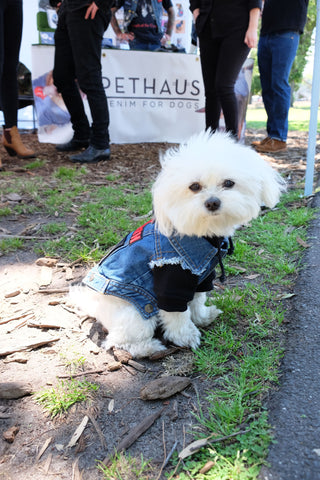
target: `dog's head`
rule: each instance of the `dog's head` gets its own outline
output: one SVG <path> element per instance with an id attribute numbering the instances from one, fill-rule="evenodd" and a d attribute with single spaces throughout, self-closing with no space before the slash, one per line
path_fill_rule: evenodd
<path id="1" fill-rule="evenodd" d="M 226 134 L 202 132 L 177 148 L 170 148 L 161 158 L 162 169 L 153 185 L 153 204 L 155 217 L 159 230 L 168 237 L 174 232 L 181 235 L 210 236 L 229 236 L 233 234 L 235 229 L 258 216 L 261 206 L 274 207 L 285 189 L 285 184 L 279 174 L 252 149 L 237 143 Z"/>

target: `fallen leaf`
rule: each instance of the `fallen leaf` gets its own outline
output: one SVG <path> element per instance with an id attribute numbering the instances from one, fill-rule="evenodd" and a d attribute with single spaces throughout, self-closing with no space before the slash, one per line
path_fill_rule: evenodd
<path id="1" fill-rule="evenodd" d="M 298 243 L 305 248 L 309 248 L 310 246 L 309 244 L 304 241 L 304 240 L 299 237 L 296 238 L 297 242 Z"/>
<path id="2" fill-rule="evenodd" d="M 150 382 L 140 389 L 140 398 L 144 400 L 148 400 L 163 399 L 167 398 L 183 390 L 192 383 L 190 379 L 186 377 L 172 376 L 168 376 L 157 379 Z"/>

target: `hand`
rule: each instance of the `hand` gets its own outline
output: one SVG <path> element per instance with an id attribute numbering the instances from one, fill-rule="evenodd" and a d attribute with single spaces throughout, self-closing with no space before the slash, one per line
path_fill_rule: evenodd
<path id="1" fill-rule="evenodd" d="M 120 41 L 124 41 L 126 42 L 134 40 L 134 34 L 132 32 L 126 33 L 122 33 L 122 32 L 118 34 L 117 33 L 117 37 Z"/>
<path id="2" fill-rule="evenodd" d="M 258 38 L 256 29 L 251 29 L 249 27 L 245 35 L 244 42 L 249 48 L 255 48 L 257 45 L 257 40 Z"/>
<path id="3" fill-rule="evenodd" d="M 193 18 L 195 23 L 196 21 L 196 20 L 200 13 L 200 9 L 198 8 L 197 8 L 192 12 L 193 14 Z"/>
<path id="4" fill-rule="evenodd" d="M 92 2 L 89 7 L 88 7 L 85 15 L 85 19 L 92 18 L 90 19 L 94 19 L 96 14 L 98 10 L 98 6 L 94 3 L 96 2 Z"/>
<path id="5" fill-rule="evenodd" d="M 166 32 L 161 39 L 161 45 L 163 45 L 163 46 L 167 44 L 167 43 L 170 44 L 171 40 L 171 35 L 168 35 Z"/>

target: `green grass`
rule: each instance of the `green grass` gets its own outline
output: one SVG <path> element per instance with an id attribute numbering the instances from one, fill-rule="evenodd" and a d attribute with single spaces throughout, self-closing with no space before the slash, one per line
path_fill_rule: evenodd
<path id="1" fill-rule="evenodd" d="M 171 479 L 216 480 L 257 480 L 259 471 L 265 462 L 271 438 L 265 403 L 269 390 L 278 384 L 279 365 L 283 352 L 282 340 L 285 327 L 284 321 L 285 307 L 281 298 L 289 298 L 298 272 L 303 251 L 302 240 L 307 242 L 307 228 L 315 213 L 313 209 L 307 206 L 300 190 L 294 189 L 285 194 L 274 210 L 266 210 L 246 228 L 241 229 L 234 234 L 235 253 L 225 259 L 225 269 L 232 281 L 232 287 L 217 288 L 208 299 L 208 305 L 213 303 L 224 312 L 215 320 L 214 328 L 204 329 L 200 348 L 192 354 L 196 374 L 209 378 L 214 384 L 210 391 L 200 392 L 198 412 L 195 416 L 193 433 L 195 440 L 210 437 L 219 442 L 212 442 L 181 462 L 176 453 L 166 476 Z M 97 261 L 129 231 L 148 220 L 151 207 L 151 195 L 149 189 L 142 189 L 140 185 L 121 184 L 115 175 L 106 175 L 103 186 L 87 185 L 85 168 L 61 167 L 50 177 L 43 179 L 36 177 L 38 161 L 34 161 L 32 181 L 18 180 L 13 176 L 6 175 L 0 184 L 2 195 L 13 192 L 23 195 L 24 201 L 17 205 L 11 205 L 1 211 L 2 218 L 14 218 L 20 214 L 39 213 L 48 220 L 37 233 L 38 237 L 51 236 L 49 240 L 33 240 L 31 246 L 38 254 L 59 257 L 67 261 L 81 258 L 85 262 Z M 53 416 L 66 411 L 75 403 L 89 399 L 96 385 L 73 380 L 58 382 L 55 386 L 37 394 L 36 399 Z M 149 467 L 151 462 L 121 454 L 115 457 L 109 467 L 99 466 L 104 478 L 127 479 L 150 478 Z M 27 248 L 30 242 L 14 238 L 0 240 L 0 254 Z M 63 359 L 71 374 L 84 367 L 85 359 L 79 353 Z M 208 461 L 213 462 L 212 468 L 204 475 L 198 472 Z M 68 215 L 72 215 L 72 228 L 67 224 Z"/>
<path id="2" fill-rule="evenodd" d="M 150 480 L 150 468 L 149 463 L 151 462 L 144 461 L 143 456 L 139 458 L 132 457 L 121 452 L 122 453 L 117 453 L 111 461 L 110 465 L 104 465 L 101 461 L 98 465 L 98 469 L 102 472 L 104 480 Z"/>
<path id="3" fill-rule="evenodd" d="M 264 404 L 269 390 L 278 384 L 280 360 L 283 354 L 282 338 L 285 309 L 279 298 L 284 295 L 296 277 L 303 248 L 297 240 L 297 235 L 306 241 L 306 229 L 314 215 L 314 210 L 305 206 L 300 191 L 294 190 L 285 195 L 275 210 L 267 211 L 251 223 L 250 227 L 237 232 L 234 238 L 236 246 L 234 255 L 226 260 L 228 270 L 239 277 L 238 285 L 217 290 L 208 300 L 209 305 L 213 303 L 224 312 L 215 320 L 214 328 L 203 331 L 201 347 L 194 352 L 195 358 L 194 362 L 197 373 L 214 379 L 214 388 L 199 398 L 199 412 L 196 416 L 197 428 L 193 431 L 195 439 L 204 439 L 211 436 L 215 443 L 208 445 L 182 461 L 175 457 L 175 468 L 167 477 L 171 479 L 216 480 L 220 479 L 257 480 L 261 466 L 265 463 L 269 445 L 272 439 Z M 203 476 L 198 470 L 209 461 L 215 465 Z"/>
<path id="4" fill-rule="evenodd" d="M 71 378 L 70 380 L 59 380 L 55 386 L 44 389 L 34 394 L 34 398 L 37 403 L 43 406 L 44 409 L 48 411 L 52 418 L 65 412 L 73 405 L 78 402 L 81 402 L 87 400 L 92 392 L 98 390 L 99 386 L 89 382 L 76 380 Z"/>
<path id="5" fill-rule="evenodd" d="M 310 106 L 299 105 L 299 103 L 295 103 L 294 107 L 290 108 L 289 113 L 289 130 L 294 131 L 303 131 L 307 132 L 309 130 L 310 110 Z M 247 127 L 253 129 L 265 129 L 266 127 L 267 116 L 263 105 L 258 107 L 254 105 L 248 105 L 246 117 Z M 320 110 L 318 110 L 318 133 L 320 130 Z"/>

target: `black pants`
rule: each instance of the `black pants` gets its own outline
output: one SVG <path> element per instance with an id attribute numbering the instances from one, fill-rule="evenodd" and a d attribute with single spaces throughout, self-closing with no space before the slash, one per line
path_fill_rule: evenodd
<path id="1" fill-rule="evenodd" d="M 99 150 L 109 147 L 109 115 L 107 99 L 103 86 L 101 67 L 101 44 L 104 32 L 109 24 L 110 16 L 99 9 L 94 19 L 85 19 L 86 7 L 70 12 L 63 9 L 59 14 L 59 18 L 55 36 L 55 55 L 53 75 L 54 83 L 61 94 L 70 114 L 75 138 L 80 139 L 91 138 L 90 143 Z M 78 85 L 87 98 L 92 118 L 91 134 L 88 119 L 86 115 L 81 95 Z"/>
<path id="2" fill-rule="evenodd" d="M 207 27 L 199 38 L 201 67 L 204 84 L 205 96 L 205 107 L 206 129 L 210 128 L 214 131 L 218 130 L 221 108 L 223 112 L 226 126 L 226 130 L 231 132 L 237 138 L 238 126 L 238 113 L 237 102 L 234 89 L 235 83 L 242 66 L 248 55 L 249 49 L 244 42 L 244 34 L 242 31 L 223 37 L 213 38 L 209 26 Z"/>
<path id="3" fill-rule="evenodd" d="M 19 55 L 21 40 L 23 19 L 22 0 L 1 0 L 0 3 L 0 106 L 3 111 L 6 129 L 17 125 L 18 96 L 17 75 L 17 71 L 19 60 Z"/>

